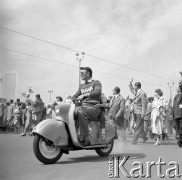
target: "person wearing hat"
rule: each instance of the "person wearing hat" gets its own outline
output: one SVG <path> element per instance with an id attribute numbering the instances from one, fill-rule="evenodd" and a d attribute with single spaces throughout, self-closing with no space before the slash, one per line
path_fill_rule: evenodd
<path id="1" fill-rule="evenodd" d="M 132 144 L 137 144 L 138 138 L 141 136 L 143 138 L 143 142 L 145 143 L 147 139 L 147 138 L 144 131 L 144 118 L 146 113 L 147 107 L 147 96 L 145 92 L 141 89 L 141 84 L 140 82 L 136 82 L 134 88 L 132 82 L 133 82 L 133 78 L 132 81 L 130 81 L 129 87 L 131 92 L 134 96 L 133 100 L 134 108 L 134 119 L 135 123 L 134 138 Z"/>
<path id="2" fill-rule="evenodd" d="M 120 92 L 120 88 L 119 87 L 115 87 L 113 91 L 113 96 L 110 102 L 109 104 L 108 102 L 108 109 L 109 107 L 108 114 L 108 118 L 111 123 L 115 125 L 117 129 L 121 132 L 121 136 L 123 140 L 127 140 L 126 139 L 124 127 L 124 120 L 125 104 L 125 99 L 121 96 Z"/>
<path id="3" fill-rule="evenodd" d="M 80 130 L 80 135 L 79 139 L 80 143 L 84 146 L 89 146 L 90 144 L 89 135 L 88 122 L 91 121 L 98 121 L 98 118 L 100 114 L 100 108 L 96 106 L 95 105 L 99 103 L 102 91 L 102 87 L 101 83 L 97 80 L 93 80 L 92 77 L 92 71 L 90 67 L 81 67 L 81 72 L 80 76 L 82 81 L 84 81 L 84 83 L 82 84 L 80 84 L 79 88 L 75 95 L 72 96 L 72 100 L 73 99 L 77 98 L 78 100 L 82 101 L 82 105 L 75 108 L 75 114 L 77 118 L 79 124 Z"/>

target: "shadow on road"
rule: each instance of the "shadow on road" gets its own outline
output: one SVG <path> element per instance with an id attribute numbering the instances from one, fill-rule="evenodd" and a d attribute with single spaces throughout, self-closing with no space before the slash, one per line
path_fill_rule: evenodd
<path id="1" fill-rule="evenodd" d="M 75 163 L 90 162 L 99 162 L 108 161 L 108 157 L 101 157 L 98 155 L 94 155 L 90 156 L 78 157 L 72 158 L 68 158 L 68 161 L 59 161 L 54 164 L 71 164 Z M 130 156 L 130 159 L 141 159 L 146 157 L 145 154 L 141 153 L 122 153 L 120 154 L 112 154 L 109 156 L 120 156 L 120 160 L 121 159 L 125 156 Z"/>

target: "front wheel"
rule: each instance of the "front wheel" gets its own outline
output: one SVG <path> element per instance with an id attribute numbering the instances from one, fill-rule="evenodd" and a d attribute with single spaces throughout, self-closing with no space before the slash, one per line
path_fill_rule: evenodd
<path id="1" fill-rule="evenodd" d="M 110 154 L 113 148 L 114 142 L 113 138 L 107 145 L 106 147 L 100 148 L 95 149 L 96 153 L 102 157 L 107 156 Z"/>
<path id="2" fill-rule="evenodd" d="M 54 146 L 52 142 L 38 135 L 35 135 L 33 142 L 33 150 L 35 155 L 38 160 L 45 164 L 52 164 L 59 160 L 61 157 L 63 153 L 61 150 L 61 148 L 59 147 Z"/>

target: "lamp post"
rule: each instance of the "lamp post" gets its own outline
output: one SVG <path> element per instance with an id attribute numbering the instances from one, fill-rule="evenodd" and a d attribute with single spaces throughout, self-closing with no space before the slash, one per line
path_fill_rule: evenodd
<path id="1" fill-rule="evenodd" d="M 50 104 L 51 102 L 51 95 L 53 92 L 53 90 L 48 90 L 48 93 L 50 93 Z"/>
<path id="2" fill-rule="evenodd" d="M 76 55 L 77 61 L 79 61 L 79 87 L 81 83 L 80 73 L 81 73 L 80 67 L 81 69 L 81 62 L 84 58 L 85 53 L 83 52 L 82 51 L 81 56 L 78 52 Z"/>

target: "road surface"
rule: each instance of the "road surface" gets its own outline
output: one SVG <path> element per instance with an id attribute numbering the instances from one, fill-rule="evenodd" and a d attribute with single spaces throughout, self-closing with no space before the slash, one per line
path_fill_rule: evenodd
<path id="1" fill-rule="evenodd" d="M 96 154 L 94 150 L 85 150 L 70 152 L 70 155 L 63 155 L 61 159 L 55 164 L 51 165 L 45 165 L 37 160 L 33 153 L 32 147 L 33 137 L 28 136 L 22 137 L 17 134 L 6 134 L 0 133 L 0 179 L 3 180 L 62 180 L 66 179 L 70 180 L 75 179 L 93 180 L 110 179 L 112 178 L 108 178 L 109 165 L 108 162 L 108 157 L 101 158 Z M 132 140 L 130 136 L 125 143 L 120 140 L 116 140 L 113 151 L 112 151 L 111 155 L 120 156 L 121 161 L 125 155 L 125 157 L 130 156 L 124 167 L 129 173 L 132 168 L 137 167 L 132 165 L 132 164 L 137 161 L 143 165 L 145 175 L 146 171 L 146 161 L 153 161 L 157 162 L 160 156 L 167 164 L 162 167 L 162 173 L 165 174 L 167 169 L 169 168 L 168 163 L 174 160 L 179 166 L 179 170 L 182 175 L 182 148 L 180 148 L 176 145 L 176 141 L 172 136 L 168 145 L 164 143 L 158 146 L 154 146 L 154 140 L 149 140 L 145 145 L 141 141 L 136 145 L 132 145 L 131 142 Z M 153 165 L 152 170 L 151 178 L 143 178 L 139 177 L 135 179 L 161 179 L 157 174 L 157 167 Z M 118 179 L 132 179 L 125 176 L 120 170 Z M 171 179 L 182 179 L 177 177 Z M 164 179 L 168 179 L 166 175 Z M 172 174 L 175 174 L 173 170 Z"/>

